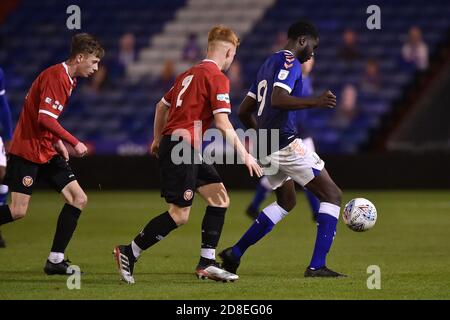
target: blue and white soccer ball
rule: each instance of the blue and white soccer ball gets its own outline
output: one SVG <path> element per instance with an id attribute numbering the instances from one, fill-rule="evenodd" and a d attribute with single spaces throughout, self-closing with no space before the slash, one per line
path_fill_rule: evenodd
<path id="1" fill-rule="evenodd" d="M 350 201 L 345 205 L 343 213 L 343 219 L 345 223 L 351 230 L 359 232 L 365 231 L 371 229 L 375 225 L 377 218 L 377 211 L 374 205 L 369 200 L 362 198 L 355 198 Z"/>

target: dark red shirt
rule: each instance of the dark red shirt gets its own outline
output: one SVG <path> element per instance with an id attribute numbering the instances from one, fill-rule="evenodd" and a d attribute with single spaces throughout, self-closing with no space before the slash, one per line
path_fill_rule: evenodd
<path id="1" fill-rule="evenodd" d="M 57 154 L 53 146 L 54 142 L 58 139 L 54 134 L 39 124 L 38 119 L 39 115 L 43 114 L 57 120 L 67 105 L 70 96 L 76 85 L 76 79 L 72 79 L 69 74 L 66 63 L 61 63 L 50 67 L 43 71 L 33 83 L 26 97 L 21 114 L 14 133 L 10 153 L 26 159 L 32 162 L 41 164 L 49 161 L 53 156 Z M 73 144 L 75 140 L 67 141 Z"/>
<path id="2" fill-rule="evenodd" d="M 164 135 L 177 135 L 182 136 L 195 146 L 200 140 L 199 134 L 203 135 L 206 129 L 208 129 L 212 122 L 215 114 L 220 112 L 231 113 L 231 108 L 229 94 L 229 80 L 222 72 L 214 61 L 210 60 L 203 60 L 202 62 L 192 67 L 177 77 L 173 86 L 161 100 L 169 109 L 168 119 L 162 133 Z M 195 129 L 196 121 L 198 127 L 200 123 L 202 128 Z M 190 135 L 189 137 L 181 131 L 179 129 Z"/>

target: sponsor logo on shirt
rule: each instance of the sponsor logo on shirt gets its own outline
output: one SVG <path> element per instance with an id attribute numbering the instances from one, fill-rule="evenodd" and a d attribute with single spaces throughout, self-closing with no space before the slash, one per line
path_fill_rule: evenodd
<path id="1" fill-rule="evenodd" d="M 49 104 L 50 106 L 52 103 L 52 99 L 48 97 L 45 98 L 45 103 Z"/>
<path id="2" fill-rule="evenodd" d="M 287 79 L 288 75 L 289 75 L 289 71 L 283 69 L 281 70 L 280 71 L 278 75 L 279 80 L 283 80 Z"/>
<path id="3" fill-rule="evenodd" d="M 63 110 L 64 106 L 60 104 L 60 102 L 56 100 L 52 107 L 53 109 L 61 111 Z"/>
<path id="4" fill-rule="evenodd" d="M 229 94 L 227 93 L 223 94 L 217 94 L 217 100 L 219 101 L 223 101 L 229 104 L 230 102 Z"/>

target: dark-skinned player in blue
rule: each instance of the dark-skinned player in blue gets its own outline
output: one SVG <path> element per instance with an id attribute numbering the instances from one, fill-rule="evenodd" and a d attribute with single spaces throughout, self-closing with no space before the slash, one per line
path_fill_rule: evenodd
<path id="1" fill-rule="evenodd" d="M 12 136 L 13 128 L 10 108 L 6 96 L 6 89 L 4 73 L 0 67 L 0 206 L 6 203 L 8 192 L 8 186 L 2 184 L 4 178 L 6 173 L 6 156 Z M 4 248 L 6 245 L 5 241 L 2 236 L 0 231 L 0 248 Z"/>
<path id="2" fill-rule="evenodd" d="M 260 161 L 269 164 L 264 170 L 270 184 L 275 191 L 277 200 L 262 210 L 255 221 L 235 245 L 224 250 L 218 255 L 223 259 L 222 268 L 235 274 L 246 250 L 260 240 L 296 206 L 295 182 L 313 193 L 321 201 L 317 216 L 317 233 L 314 251 L 309 265 L 304 272 L 304 277 L 343 277 L 344 275 L 329 269 L 326 265 L 326 258 L 334 239 L 341 206 L 342 192 L 333 181 L 324 167 L 324 163 L 317 154 L 308 148 L 299 136 L 296 119 L 298 110 L 309 108 L 334 108 L 336 104 L 336 96 L 329 90 L 317 97 L 302 97 L 302 83 L 301 64 L 313 57 L 319 42 L 318 32 L 311 23 L 301 21 L 291 25 L 288 31 L 288 41 L 284 49 L 270 56 L 259 69 L 255 82 L 241 104 L 239 110 L 239 118 L 245 126 L 259 130 L 259 135 L 264 129 L 278 133 L 278 141 L 268 140 L 268 156 L 258 155 Z M 256 118 L 252 115 L 256 111 Z"/>
<path id="3" fill-rule="evenodd" d="M 263 176 L 259 181 L 252 200 L 246 211 L 247 215 L 254 220 L 257 218 L 260 212 L 260 207 L 266 198 L 274 191 L 268 181 L 267 177 Z M 310 132 L 309 132 L 307 123 L 308 119 L 308 110 L 299 110 L 297 113 L 297 131 L 303 142 L 310 150 L 315 151 L 315 146 Z M 301 64 L 302 72 L 302 97 L 308 97 L 313 95 L 313 90 L 312 81 L 310 76 L 314 63 L 314 57 Z M 303 189 L 307 198 L 311 211 L 313 220 L 316 221 L 316 216 L 320 207 L 320 201 L 313 193 L 306 189 Z"/>

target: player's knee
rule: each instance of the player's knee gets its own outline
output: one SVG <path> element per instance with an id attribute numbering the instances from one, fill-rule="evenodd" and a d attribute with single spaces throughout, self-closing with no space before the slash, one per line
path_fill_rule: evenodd
<path id="1" fill-rule="evenodd" d="M 284 197 L 280 199 L 277 200 L 278 205 L 282 208 L 288 212 L 295 208 L 296 204 L 296 197 L 294 196 L 287 196 L 289 197 Z"/>
<path id="2" fill-rule="evenodd" d="M 219 199 L 215 200 L 214 202 L 209 204 L 210 206 L 224 208 L 228 208 L 230 204 L 230 199 L 226 191 L 225 193 L 221 195 Z"/>
<path id="3" fill-rule="evenodd" d="M 291 199 L 290 199 L 284 203 L 285 204 L 281 207 L 288 212 L 289 212 L 294 209 L 296 205 L 296 201 L 295 197 Z"/>
<path id="4" fill-rule="evenodd" d="M 179 215 L 173 215 L 172 217 L 177 226 L 181 226 L 187 224 L 188 220 L 189 220 L 189 216 L 187 215 L 181 214 L 177 214 Z"/>
<path id="5" fill-rule="evenodd" d="M 25 217 L 27 213 L 27 205 L 16 205 L 14 206 L 10 206 L 11 214 L 12 218 L 15 220 L 21 219 Z"/>
<path id="6" fill-rule="evenodd" d="M 327 192 L 326 201 L 327 202 L 334 204 L 338 206 L 341 206 L 342 198 L 342 192 L 340 188 L 336 186 L 335 186 L 332 188 Z"/>
<path id="7" fill-rule="evenodd" d="M 83 193 L 82 194 L 76 195 L 69 204 L 81 210 L 82 210 L 87 206 L 88 200 L 87 195 Z"/>
<path id="8" fill-rule="evenodd" d="M 187 224 L 189 217 L 190 207 L 186 208 L 182 208 L 176 207 L 174 206 L 169 209 L 169 213 L 172 218 L 176 224 L 177 226 L 181 226 Z"/>

